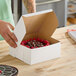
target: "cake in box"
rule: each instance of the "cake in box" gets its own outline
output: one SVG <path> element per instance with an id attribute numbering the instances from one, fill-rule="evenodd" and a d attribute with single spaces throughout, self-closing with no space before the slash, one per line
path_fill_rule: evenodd
<path id="1" fill-rule="evenodd" d="M 10 55 L 19 59 L 26 63 L 31 65 L 34 64 L 49 60 L 60 57 L 60 45 L 61 45 L 59 41 L 51 37 L 58 25 L 58 20 L 56 16 L 56 15 L 52 9 L 48 10 L 47 10 L 34 13 L 23 15 L 21 17 L 15 28 L 14 33 L 16 36 L 18 40 L 17 44 L 17 48 L 14 48 L 10 47 Z M 43 40 L 47 40 L 50 44 L 50 45 L 43 47 L 35 48 L 31 49 L 26 47 L 26 46 L 21 45 L 21 42 L 24 41 L 31 39 L 33 39 L 33 38 L 37 39 L 38 38 Z"/>

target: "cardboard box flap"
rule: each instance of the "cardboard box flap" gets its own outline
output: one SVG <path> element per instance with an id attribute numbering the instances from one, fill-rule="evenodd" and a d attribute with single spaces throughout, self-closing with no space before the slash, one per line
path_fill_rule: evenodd
<path id="1" fill-rule="evenodd" d="M 14 33 L 18 40 L 17 44 L 19 45 L 21 42 L 26 32 L 26 30 L 24 24 L 23 18 L 21 17 L 15 28 Z"/>
<path id="2" fill-rule="evenodd" d="M 44 36 L 42 35 L 49 37 L 47 36 L 52 36 L 52 35 L 56 29 L 58 25 L 58 20 L 55 13 L 53 12 L 49 12 L 51 13 L 47 13 L 46 16 L 46 17 L 41 27 L 40 26 L 39 35 Z"/>
<path id="3" fill-rule="evenodd" d="M 18 43 L 16 44 L 20 44 L 23 39 L 29 39 L 28 35 L 29 36 L 31 36 L 31 38 L 36 37 L 39 35 L 40 35 L 44 36 L 42 35 L 46 36 L 51 36 L 55 30 L 58 25 L 58 21 L 56 16 L 52 9 L 44 11 L 42 11 L 38 12 L 25 15 L 22 16 L 19 21 L 18 24 L 17 24 L 15 29 L 14 32 L 18 40 Z"/>
<path id="4" fill-rule="evenodd" d="M 54 10 L 48 10 L 44 11 L 31 14 L 25 15 L 23 17 L 24 23 L 26 28 L 26 32 L 27 34 L 36 33 L 36 32 L 43 35 L 50 36 L 51 36 L 57 27 L 58 25 L 58 21 L 56 15 L 53 11 Z"/>

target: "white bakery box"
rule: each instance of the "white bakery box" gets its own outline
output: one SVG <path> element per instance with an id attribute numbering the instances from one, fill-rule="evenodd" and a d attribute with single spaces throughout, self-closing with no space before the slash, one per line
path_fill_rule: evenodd
<path id="1" fill-rule="evenodd" d="M 61 45 L 59 41 L 51 37 L 58 25 L 58 21 L 56 15 L 52 9 L 48 10 L 38 12 L 25 15 L 22 16 L 17 24 L 15 28 L 14 33 L 16 36 L 18 40 L 17 44 L 17 48 L 14 48 L 10 47 L 10 55 L 12 55 L 12 56 L 17 58 L 25 62 L 26 63 L 31 65 L 34 64 L 49 60 L 60 57 L 60 46 L 61 48 L 60 44 Z M 50 42 L 50 45 L 45 47 L 36 48 L 32 49 L 26 47 L 22 45 L 21 46 L 21 42 L 24 40 L 27 40 L 31 38 L 38 38 L 42 39 L 47 40 Z"/>

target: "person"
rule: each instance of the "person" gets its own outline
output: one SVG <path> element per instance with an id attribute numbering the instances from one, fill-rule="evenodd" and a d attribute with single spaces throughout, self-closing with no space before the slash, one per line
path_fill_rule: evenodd
<path id="1" fill-rule="evenodd" d="M 14 30 L 14 25 L 13 27 L 14 23 L 11 9 L 11 0 L 0 0 L 0 39 L 3 39 L 4 38 L 8 44 L 12 47 L 16 48 L 17 46 L 16 42 L 18 41 L 16 37 L 13 32 L 10 31 L 10 29 Z M 30 13 L 36 12 L 36 9 L 35 0 L 22 0 L 29 14 Z"/>

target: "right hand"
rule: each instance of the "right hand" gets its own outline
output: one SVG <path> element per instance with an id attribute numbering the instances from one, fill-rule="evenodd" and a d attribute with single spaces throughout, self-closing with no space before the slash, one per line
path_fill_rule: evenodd
<path id="1" fill-rule="evenodd" d="M 16 37 L 13 32 L 10 31 L 11 28 L 13 31 L 14 29 L 14 28 L 10 23 L 0 20 L 0 33 L 2 36 L 10 46 L 16 48 L 17 46 L 16 42 L 18 41 Z M 10 28 L 9 30 L 9 26 Z"/>

